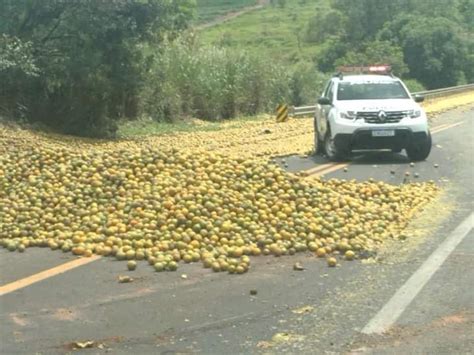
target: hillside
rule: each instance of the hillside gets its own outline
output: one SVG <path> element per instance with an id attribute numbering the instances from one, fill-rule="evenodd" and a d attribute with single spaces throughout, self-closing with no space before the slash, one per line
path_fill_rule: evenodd
<path id="1" fill-rule="evenodd" d="M 359 0 L 229 0 L 133 1 L 133 6 L 127 1 L 107 1 L 77 2 L 70 6 L 51 0 L 40 2 L 23 1 L 6 2 L 0 14 L 0 80 L 2 84 L 0 99 L 0 118 L 43 125 L 58 132 L 87 137 L 115 138 L 123 122 L 144 121 L 179 124 L 193 118 L 214 122 L 274 112 L 276 106 L 282 102 L 298 107 L 315 101 L 328 77 L 341 65 L 359 65 L 363 63 L 390 63 L 395 73 L 403 78 L 411 90 L 433 89 L 474 82 L 474 44 L 471 39 L 474 2 L 470 0 L 452 0 L 451 8 L 432 0 L 393 0 L 389 1 Z M 200 20 L 202 24 L 196 22 L 196 1 Z M 18 26 L 19 18 L 25 25 Z"/>
<path id="2" fill-rule="evenodd" d="M 287 0 L 284 7 L 270 6 L 250 12 L 231 20 L 204 30 L 199 33 L 204 43 L 213 44 L 218 44 L 238 48 L 244 48 L 251 51 L 257 51 L 261 54 L 273 58 L 278 58 L 292 62 L 299 59 L 311 60 L 318 52 L 318 45 L 304 42 L 304 34 L 308 21 L 319 11 L 327 11 L 327 0 Z"/>
<path id="3" fill-rule="evenodd" d="M 398 75 L 406 79 L 417 79 L 416 89 L 423 87 L 431 89 L 472 82 L 474 78 L 474 63 L 472 35 L 472 15 L 474 8 L 474 1 L 454 0 L 449 10 L 440 3 L 427 0 L 407 2 L 403 0 L 395 0 L 388 2 L 372 2 L 368 0 L 353 1 L 349 0 L 282 0 L 285 6 L 270 5 L 200 31 L 203 43 L 239 49 L 245 49 L 276 61 L 280 60 L 291 67 L 296 62 L 302 61 L 316 66 L 319 71 L 327 73 L 333 71 L 338 65 L 376 62 L 381 63 L 390 62 Z"/>
<path id="4" fill-rule="evenodd" d="M 207 22 L 212 21 L 219 17 L 227 14 L 231 12 L 235 12 L 247 7 L 252 6 L 257 4 L 257 0 L 197 0 L 197 24 L 202 24 Z"/>

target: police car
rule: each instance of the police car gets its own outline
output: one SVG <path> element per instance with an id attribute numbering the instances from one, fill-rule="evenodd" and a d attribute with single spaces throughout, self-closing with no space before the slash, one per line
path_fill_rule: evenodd
<path id="1" fill-rule="evenodd" d="M 393 152 L 398 153 L 405 150 L 410 160 L 415 161 L 425 160 L 430 153 L 432 144 L 426 113 L 419 104 L 425 97 L 410 94 L 407 88 L 401 80 L 391 74 L 391 69 L 389 65 L 372 66 L 341 67 L 338 74 L 330 79 L 318 101 L 314 120 L 315 140 L 315 147 L 316 153 L 325 153 L 330 160 L 344 160 L 352 151 L 359 150 L 389 149 Z"/>

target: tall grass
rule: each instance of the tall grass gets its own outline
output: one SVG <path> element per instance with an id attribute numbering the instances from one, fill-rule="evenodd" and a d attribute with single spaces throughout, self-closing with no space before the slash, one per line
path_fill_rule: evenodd
<path id="1" fill-rule="evenodd" d="M 265 112 L 273 111 L 277 104 L 283 102 L 288 102 L 291 96 L 291 89 L 290 85 L 292 73 L 287 68 L 268 59 L 245 51 L 237 51 L 211 46 L 202 46 L 189 39 L 182 39 L 167 44 L 162 51 L 158 53 L 144 84 L 141 100 L 143 113 L 158 121 L 172 121 L 179 117 L 188 116 L 214 121 L 239 116 L 247 116 Z"/>

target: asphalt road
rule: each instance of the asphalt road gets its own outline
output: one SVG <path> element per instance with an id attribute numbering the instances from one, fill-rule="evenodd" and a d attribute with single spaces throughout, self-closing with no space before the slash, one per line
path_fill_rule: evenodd
<path id="1" fill-rule="evenodd" d="M 474 107 L 454 110 L 441 115 L 433 122 L 433 127 L 449 127 L 433 135 L 434 147 L 429 159 L 412 167 L 405 156 L 388 153 L 373 153 L 354 157 L 345 171 L 327 164 L 325 177 L 364 180 L 370 178 L 396 183 L 402 183 L 406 171 L 410 171 L 412 180 L 434 180 L 443 186 L 444 193 L 440 200 L 421 214 L 412 224 L 413 237 L 381 252 L 374 262 L 343 262 L 340 268 L 328 268 L 324 262 L 308 253 L 285 257 L 254 257 L 251 270 L 246 275 L 236 276 L 211 272 L 198 265 L 184 265 L 175 273 L 156 273 L 144 262 L 133 272 L 126 271 L 125 263 L 103 258 L 0 296 L 0 350 L 2 354 L 63 354 L 67 353 L 92 354 L 179 354 L 199 352 L 212 354 L 235 353 L 288 353 L 449 354 L 469 354 L 474 350 L 474 234 L 471 230 L 406 308 L 393 326 L 383 335 L 367 335 L 360 332 L 420 266 L 473 210 L 474 192 Z M 75 259 L 72 255 L 41 249 L 28 249 L 24 255 L 0 250 L 0 285 L 11 283 Z M 321 157 L 287 157 L 282 164 L 292 171 L 306 170 L 329 163 Z M 73 342 L 94 341 L 92 348 L 74 350 Z M 135 279 L 133 283 L 121 284 L 117 282 L 118 275 L 130 275 Z M 294 262 L 302 262 L 305 271 L 293 271 Z M 257 295 L 250 295 L 250 290 L 257 290 Z"/>

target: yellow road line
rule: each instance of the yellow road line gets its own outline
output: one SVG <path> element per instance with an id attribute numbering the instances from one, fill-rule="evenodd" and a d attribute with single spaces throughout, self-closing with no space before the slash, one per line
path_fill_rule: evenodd
<path id="1" fill-rule="evenodd" d="M 101 257 L 99 256 L 93 256 L 87 258 L 85 257 L 79 258 L 44 271 L 32 275 L 16 281 L 12 282 L 0 287 L 0 296 L 7 294 L 46 279 L 76 268 L 80 266 L 88 264 L 97 260 Z"/>
<path id="2" fill-rule="evenodd" d="M 440 125 L 439 125 L 435 127 L 433 127 L 431 131 L 433 131 L 446 126 L 449 124 L 442 124 Z"/>
<path id="3" fill-rule="evenodd" d="M 325 164 L 319 165 L 315 167 L 304 171 L 306 174 L 311 175 L 319 171 L 323 170 L 332 166 L 336 165 L 336 163 L 327 163 Z"/>
<path id="4" fill-rule="evenodd" d="M 315 177 L 324 175 L 334 171 L 336 171 L 343 168 L 348 166 L 351 163 L 341 163 L 337 164 L 334 164 L 325 169 L 324 169 L 313 174 L 310 175 L 314 177 Z"/>
<path id="5" fill-rule="evenodd" d="M 449 129 L 460 125 L 464 123 L 464 121 L 462 121 L 460 122 L 451 124 L 446 126 L 438 127 L 434 128 L 432 132 L 434 135 L 434 133 L 438 133 L 447 129 Z"/>

